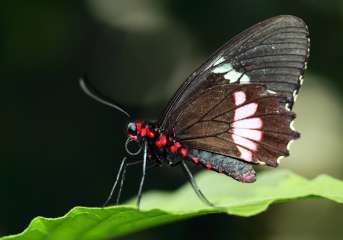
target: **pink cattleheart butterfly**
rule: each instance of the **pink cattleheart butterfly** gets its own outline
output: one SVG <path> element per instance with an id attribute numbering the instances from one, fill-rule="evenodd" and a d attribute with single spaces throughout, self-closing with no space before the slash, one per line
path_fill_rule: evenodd
<path id="1" fill-rule="evenodd" d="M 251 27 L 234 37 L 214 53 L 210 58 L 188 77 L 172 98 L 157 122 L 143 122 L 135 120 L 128 123 L 128 139 L 125 146 L 129 155 L 138 155 L 143 149 L 143 157 L 141 161 L 128 162 L 126 157 L 122 160 L 115 183 L 105 204 L 109 202 L 118 184 L 120 183 L 117 199 L 118 204 L 127 167 L 137 164 L 142 164 L 142 176 L 139 188 L 137 204 L 139 207 L 146 170 L 150 168 L 147 164 L 154 166 L 181 166 L 189 180 L 195 192 L 201 200 L 210 205 L 214 206 L 202 193 L 196 183 L 188 167 L 187 162 L 201 165 L 210 170 L 225 174 L 241 182 L 255 182 L 256 176 L 253 165 L 265 165 L 277 168 L 281 158 L 289 155 L 289 145 L 295 139 L 299 138 L 300 134 L 293 129 L 292 125 L 295 115 L 292 108 L 303 81 L 303 73 L 307 66 L 310 45 L 308 28 L 300 18 L 286 15 L 270 18 Z M 101 95 L 85 79 L 81 79 L 80 84 L 85 93 L 97 100 L 120 111 L 129 117 L 130 115 L 111 100 Z M 141 147 L 138 152 L 131 152 L 127 146 L 132 141 L 139 143 Z"/>

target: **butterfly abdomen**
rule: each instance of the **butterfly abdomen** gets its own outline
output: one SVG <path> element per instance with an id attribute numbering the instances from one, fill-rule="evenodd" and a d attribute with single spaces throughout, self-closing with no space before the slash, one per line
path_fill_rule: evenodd
<path id="1" fill-rule="evenodd" d="M 223 173 L 234 178 L 239 181 L 248 183 L 256 181 L 256 174 L 251 164 L 249 164 L 231 157 L 226 156 L 196 149 L 189 150 L 189 155 L 194 163 L 199 163 L 208 169 L 216 171 L 220 173 Z"/>

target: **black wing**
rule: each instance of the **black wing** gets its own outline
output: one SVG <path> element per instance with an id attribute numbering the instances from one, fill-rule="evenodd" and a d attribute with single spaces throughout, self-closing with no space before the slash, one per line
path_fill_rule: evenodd
<path id="1" fill-rule="evenodd" d="M 249 84 L 253 83 L 264 84 L 267 88 L 271 92 L 285 96 L 284 104 L 287 109 L 291 109 L 303 80 L 303 74 L 306 67 L 309 54 L 309 34 L 307 26 L 299 17 L 285 15 L 271 18 L 257 24 L 237 35 L 219 49 L 185 81 L 172 98 L 159 121 L 161 128 L 169 132 L 173 132 L 178 118 L 182 111 L 183 107 L 189 103 L 191 98 L 206 92 L 208 88 L 225 84 Z M 179 133 L 174 132 L 175 136 Z"/>

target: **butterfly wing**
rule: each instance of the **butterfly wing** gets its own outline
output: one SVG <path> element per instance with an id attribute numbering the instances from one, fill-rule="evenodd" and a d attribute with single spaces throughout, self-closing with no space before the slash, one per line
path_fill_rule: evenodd
<path id="1" fill-rule="evenodd" d="M 216 86 L 209 88 L 205 93 L 197 95 L 186 105 L 173 126 L 178 140 L 190 148 L 199 149 L 237 158 L 251 163 L 260 164 L 266 164 L 270 166 L 277 166 L 279 157 L 290 155 L 288 149 L 290 141 L 299 137 L 299 133 L 295 132 L 291 126 L 296 114 L 285 108 L 283 102 L 288 97 L 268 91 L 264 85 L 251 84 L 245 85 L 236 85 L 228 84 L 223 86 Z"/>
<path id="2" fill-rule="evenodd" d="M 173 97 L 159 121 L 161 128 L 169 133 L 173 133 L 178 140 L 191 148 L 198 149 L 236 158 L 250 163 L 265 164 L 272 166 L 277 166 L 280 157 L 289 155 L 288 146 L 291 141 L 299 137 L 299 133 L 293 131 L 291 124 L 296 115 L 291 110 L 301 84 L 309 53 L 309 34 L 305 23 L 299 18 L 292 16 L 278 16 L 264 21 L 253 26 L 232 39 L 216 52 L 186 80 Z"/>
<path id="3" fill-rule="evenodd" d="M 262 83 L 266 85 L 269 90 L 286 95 L 284 104 L 291 109 L 303 80 L 303 74 L 306 67 L 309 54 L 309 34 L 307 26 L 300 18 L 293 16 L 286 15 L 270 18 L 251 27 L 234 37 L 218 50 L 185 81 L 172 98 L 159 121 L 160 126 L 167 131 L 172 131 L 173 125 L 178 115 L 191 96 L 197 93 L 205 91 L 210 87 L 216 84 L 228 83 L 233 84 L 239 84 Z"/>

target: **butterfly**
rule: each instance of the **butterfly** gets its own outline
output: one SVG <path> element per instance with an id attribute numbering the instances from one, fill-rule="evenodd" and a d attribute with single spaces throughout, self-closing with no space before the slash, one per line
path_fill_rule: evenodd
<path id="1" fill-rule="evenodd" d="M 140 183 L 136 205 L 140 206 L 142 192 L 146 171 L 150 168 L 156 166 L 181 166 L 198 197 L 208 205 L 215 206 L 204 195 L 199 188 L 188 166 L 189 163 L 196 164 L 213 171 L 227 175 L 241 182 L 251 183 L 257 179 L 253 165 L 266 165 L 272 167 L 277 167 L 281 158 L 289 155 L 289 146 L 292 141 L 300 137 L 299 133 L 295 131 L 292 125 L 296 114 L 291 110 L 303 81 L 303 75 L 308 63 L 310 42 L 308 28 L 302 19 L 288 15 L 281 15 L 259 22 L 231 39 L 210 56 L 208 60 L 192 73 L 179 88 L 169 102 L 158 121 L 154 122 L 143 122 L 139 120 L 129 121 L 127 128 L 128 138 L 125 145 L 127 153 L 131 155 L 139 155 L 143 149 L 142 161 L 128 162 L 125 156 L 122 161 L 115 182 L 105 203 L 109 202 L 118 184 L 120 184 L 119 191 L 117 195 L 117 204 L 121 193 L 127 167 L 138 164 L 142 164 L 142 177 Z M 83 77 L 79 82 L 84 92 L 96 100 L 112 107 L 130 117 L 128 113 L 111 99 L 102 95 Z M 140 147 L 137 152 L 132 152 L 128 147 L 131 142 L 137 142 Z"/>

